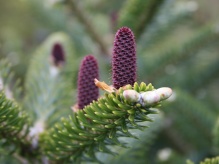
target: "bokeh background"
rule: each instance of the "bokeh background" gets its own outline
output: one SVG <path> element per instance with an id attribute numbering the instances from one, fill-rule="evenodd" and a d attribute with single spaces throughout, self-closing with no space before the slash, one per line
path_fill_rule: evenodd
<path id="1" fill-rule="evenodd" d="M 121 0 L 85 0 L 81 1 L 73 0 L 8 0 L 6 1 L 0 0 L 0 58 L 6 58 L 11 62 L 15 77 L 21 79 L 21 85 L 25 85 L 25 77 L 30 62 L 38 48 L 47 38 L 58 32 L 62 32 L 69 36 L 72 42 L 69 46 L 74 47 L 74 53 L 76 66 L 71 66 L 77 72 L 80 61 L 86 54 L 92 54 L 97 57 L 100 65 L 100 80 L 111 84 L 111 67 L 110 60 L 112 53 L 114 35 L 119 28 L 123 26 L 127 26 L 131 28 L 135 35 L 137 48 L 138 68 L 138 82 L 143 81 L 147 83 L 151 83 L 157 88 L 164 86 L 173 87 L 174 93 L 168 102 L 163 105 L 160 118 L 154 120 L 155 122 L 137 143 L 133 145 L 131 149 L 121 151 L 122 155 L 113 160 L 113 163 L 146 163 L 158 163 L 162 164 L 169 163 L 177 164 L 184 163 L 188 159 L 197 162 L 207 157 L 215 156 L 219 153 L 216 141 L 217 135 L 213 132 L 217 127 L 217 118 L 219 114 L 219 15 L 219 1 L 215 0 Z M 73 79 L 74 84 L 77 80 L 77 75 Z"/>

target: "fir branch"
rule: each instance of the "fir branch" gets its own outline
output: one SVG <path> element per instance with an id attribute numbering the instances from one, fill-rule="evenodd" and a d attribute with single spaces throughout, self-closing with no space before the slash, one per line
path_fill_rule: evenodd
<path id="1" fill-rule="evenodd" d="M 206 158 L 205 160 L 200 162 L 200 164 L 218 164 L 219 162 L 219 156 L 211 158 Z"/>
<path id="2" fill-rule="evenodd" d="M 131 164 L 135 163 L 136 164 L 141 164 L 146 162 L 150 163 L 151 159 L 155 158 L 154 157 L 150 157 L 150 154 L 149 153 L 152 148 L 152 144 L 156 141 L 155 140 L 158 136 L 157 134 L 161 131 L 164 119 L 163 121 L 163 119 L 162 115 L 158 114 L 160 115 L 155 115 L 153 122 L 151 122 L 148 124 L 149 128 L 145 131 L 138 133 L 140 132 L 134 132 L 139 135 L 139 140 L 135 140 L 130 143 L 130 142 L 126 137 L 124 140 L 128 141 L 128 145 L 130 148 L 131 149 L 127 149 L 123 148 L 121 151 L 121 148 L 116 151 L 121 153 L 120 154 L 120 155 L 116 157 L 114 157 L 110 162 L 106 162 L 109 163 L 118 164 L 122 163 Z"/>
<path id="3" fill-rule="evenodd" d="M 166 104 L 164 108 L 164 112 L 165 112 L 170 122 L 170 127 L 166 127 L 165 129 L 170 129 L 166 131 L 163 131 L 166 133 L 173 132 L 174 135 L 168 134 L 165 135 L 169 136 L 176 137 L 176 139 L 171 138 L 171 141 L 177 141 L 176 143 L 180 146 L 179 142 L 180 143 L 187 143 L 186 146 L 183 144 L 180 145 L 184 147 L 182 147 L 183 152 L 186 153 L 195 149 L 204 150 L 208 150 L 208 149 L 211 145 L 212 136 L 211 135 L 211 131 L 214 125 L 215 120 L 216 122 L 216 117 L 215 113 L 208 109 L 208 106 L 204 105 L 202 102 L 198 101 L 192 96 L 187 93 L 180 90 L 177 90 L 175 94 L 176 98 L 173 102 L 168 105 Z M 184 148 L 190 148 L 192 148 L 189 150 Z M 171 129 L 175 129 L 172 132 Z M 182 139 L 182 141 L 178 140 Z M 193 130 L 196 129 L 195 131 Z M 201 138 L 199 137 L 202 136 Z M 196 139 L 199 138 L 198 140 Z"/>
<path id="4" fill-rule="evenodd" d="M 162 4 L 164 0 L 146 0 L 148 1 L 140 0 L 129 0 L 129 2 L 128 0 L 122 9 L 121 9 L 118 20 L 118 26 L 119 28 L 125 26 L 127 26 L 131 28 L 135 34 L 136 40 L 138 40 L 145 27 L 148 26 L 148 25 L 154 17 L 159 8 Z"/>
<path id="5" fill-rule="evenodd" d="M 186 79 L 179 83 L 179 87 L 184 88 L 192 92 L 196 91 L 206 85 L 208 85 L 213 81 L 214 81 L 217 76 L 218 78 L 219 66 L 219 59 L 215 59 L 215 60 L 208 64 L 210 65 L 206 68 L 200 70 L 199 69 L 197 73 L 191 72 L 189 72 L 189 74 Z"/>
<path id="6" fill-rule="evenodd" d="M 69 78 L 69 73 L 72 77 L 76 71 L 76 59 L 74 59 L 74 54 L 73 50 L 68 47 L 72 46 L 70 39 L 63 33 L 56 33 L 47 39 L 37 50 L 32 59 L 31 63 L 27 73 L 25 86 L 26 92 L 24 103 L 24 107 L 29 112 L 32 117 L 33 121 L 43 125 L 43 129 L 49 126 L 61 116 L 69 114 L 71 110 L 60 111 L 59 109 L 62 108 L 70 107 L 73 103 L 71 99 L 72 95 L 71 94 L 73 87 L 70 80 L 64 80 Z M 60 52 L 63 54 L 55 54 L 64 56 L 64 61 L 59 62 L 55 59 L 53 51 L 57 44 L 61 46 L 62 50 Z M 62 99 L 62 101 L 58 100 Z"/>
<path id="7" fill-rule="evenodd" d="M 156 46 L 165 39 L 165 36 L 168 36 L 173 31 L 173 27 L 175 30 L 177 27 L 182 25 L 186 21 L 190 18 L 194 11 L 189 11 L 192 9 L 178 10 L 175 4 L 172 0 L 168 0 L 166 1 L 165 1 L 161 8 L 157 13 L 156 16 L 152 22 L 146 28 L 142 34 L 140 39 L 138 42 L 138 51 L 141 52 L 147 52 L 147 49 L 153 47 L 151 46 Z"/>
<path id="8" fill-rule="evenodd" d="M 13 101 L 7 99 L 3 91 L 0 91 L 0 140 L 2 140 L 2 146 L 7 149 L 11 152 L 18 150 L 20 155 L 27 156 L 31 156 L 32 151 L 31 140 L 28 136 L 30 124 L 30 122 L 26 113 L 22 111 L 21 110 L 19 106 Z"/>
<path id="9" fill-rule="evenodd" d="M 199 163 L 200 164 L 218 164 L 219 162 L 219 156 L 215 156 L 217 157 L 207 158 L 204 159 L 204 160 Z M 188 161 L 187 159 L 186 164 L 193 164 L 195 163 L 189 160 Z"/>
<path id="10" fill-rule="evenodd" d="M 176 150 L 184 154 L 188 153 L 189 152 L 194 149 L 193 144 L 190 144 L 190 142 L 185 141 L 184 137 L 178 132 L 181 130 L 176 129 L 168 124 L 174 124 L 172 120 L 167 118 L 165 122 L 171 122 L 166 125 L 163 128 L 163 133 L 162 133 L 164 137 L 171 141 L 170 143 L 176 148 Z M 176 127 L 178 125 L 180 125 L 176 123 Z M 181 120 L 181 124 L 183 124 L 182 122 Z"/>
<path id="11" fill-rule="evenodd" d="M 219 39 L 219 35 L 216 32 L 215 27 L 207 27 L 207 28 L 200 30 L 199 33 L 192 38 L 188 41 L 183 44 L 180 48 L 170 50 L 170 51 L 158 56 L 160 56 L 156 59 L 154 59 L 155 64 L 156 62 L 156 67 L 147 68 L 148 72 L 150 75 L 148 78 L 149 81 L 152 81 L 159 77 L 163 74 L 164 70 L 163 68 L 167 65 L 173 63 L 177 63 L 182 62 L 186 60 L 191 57 L 199 50 L 205 45 L 206 47 L 206 44 L 210 44 L 214 41 L 218 40 Z"/>
<path id="12" fill-rule="evenodd" d="M 88 18 L 89 18 L 88 14 L 84 11 L 86 10 L 82 10 L 77 3 L 76 0 L 65 0 L 66 5 L 68 5 L 68 6 L 73 13 L 75 14 L 78 19 L 84 26 L 86 30 L 90 36 L 99 46 L 102 54 L 109 57 L 110 55 L 107 46 L 105 42 L 99 34 L 98 31 L 96 31 L 95 27 Z"/>
<path id="13" fill-rule="evenodd" d="M 142 125 L 141 126 L 140 122 L 148 121 L 152 121 L 148 115 L 158 113 L 153 108 L 158 106 L 160 103 L 156 103 L 146 106 L 142 106 L 141 104 L 128 101 L 124 98 L 123 93 L 124 90 L 121 88 L 116 92 L 109 94 L 105 94 L 104 98 L 101 98 L 75 113 L 74 112 L 74 116 L 70 116 L 70 119 L 62 118 L 62 123 L 56 124 L 54 128 L 50 132 L 45 134 L 41 136 L 41 141 L 45 152 L 52 160 L 60 162 L 68 162 L 73 161 L 79 163 L 84 160 L 91 161 L 98 161 L 98 160 L 95 154 L 97 152 L 102 152 L 112 154 L 114 154 L 109 147 L 115 145 L 126 146 L 119 141 L 119 137 L 136 137 L 128 131 L 131 129 L 138 129 L 142 130 L 146 127 Z M 154 88 L 151 84 L 147 85 L 143 82 L 139 86 L 136 82 L 133 87 L 130 85 L 126 86 L 126 89 L 133 89 L 138 92 L 152 91 Z"/>
<path id="14" fill-rule="evenodd" d="M 176 65 L 172 64 L 165 66 L 171 68 L 170 71 L 175 71 L 177 72 L 172 74 L 170 73 L 166 73 L 166 74 L 159 77 L 159 81 L 156 81 L 155 85 L 161 85 L 168 82 L 169 84 L 170 85 L 175 86 L 193 93 L 194 96 L 201 89 L 206 85 L 210 86 L 217 78 L 218 76 L 219 67 L 218 62 L 219 62 L 219 58 L 213 54 L 211 54 L 211 58 L 207 57 L 204 58 L 208 59 L 206 58 L 210 59 L 207 61 L 204 59 L 200 60 L 200 56 L 201 56 L 203 51 L 202 49 L 197 52 L 186 62 L 179 62 L 176 67 Z M 205 49 L 211 50 L 215 50 L 217 48 L 215 44 L 205 45 Z M 213 102 L 210 103 L 213 105 Z M 199 58 L 199 59 L 198 61 L 197 58 Z"/>
<path id="15" fill-rule="evenodd" d="M 16 99 L 17 101 L 21 99 L 20 96 L 21 96 L 22 88 L 20 86 L 20 79 L 16 79 L 15 81 L 14 73 L 10 70 L 12 69 L 11 66 L 10 62 L 5 58 L 0 61 L 0 90 L 4 89 L 6 97 L 10 99 Z"/>

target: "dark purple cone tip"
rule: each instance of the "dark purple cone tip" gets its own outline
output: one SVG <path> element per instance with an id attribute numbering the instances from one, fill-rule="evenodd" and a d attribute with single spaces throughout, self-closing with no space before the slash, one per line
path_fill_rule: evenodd
<path id="1" fill-rule="evenodd" d="M 113 86 L 117 89 L 124 86 L 128 84 L 133 85 L 136 81 L 136 75 L 137 77 L 136 70 L 136 48 L 134 36 L 133 32 L 129 28 L 125 27 L 121 27 L 117 32 L 115 36 L 114 43 L 113 53 L 112 62 L 112 78 Z"/>
<path id="2" fill-rule="evenodd" d="M 58 43 L 55 43 L 53 47 L 51 57 L 52 55 L 52 60 L 55 66 L 59 66 L 63 64 L 64 64 L 65 60 L 65 55 L 62 45 Z"/>
<path id="3" fill-rule="evenodd" d="M 85 106 L 90 104 L 93 100 L 97 100 L 99 95 L 99 90 L 97 86 L 95 85 L 94 81 L 95 77 L 97 79 L 99 79 L 98 65 L 97 61 L 94 56 L 90 55 L 88 55 L 84 57 L 81 63 L 79 72 L 78 77 L 78 105 L 79 109 L 83 109 Z"/>

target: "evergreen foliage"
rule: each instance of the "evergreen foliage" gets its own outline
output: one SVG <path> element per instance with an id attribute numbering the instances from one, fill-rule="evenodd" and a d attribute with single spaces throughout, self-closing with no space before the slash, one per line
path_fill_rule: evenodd
<path id="1" fill-rule="evenodd" d="M 93 163 L 180 164 L 187 163 L 214 164 L 218 163 L 219 145 L 219 104 L 218 100 L 219 82 L 218 76 L 219 64 L 218 46 L 219 42 L 218 9 L 218 2 L 211 0 L 207 1 L 185 0 L 121 0 L 101 1 L 51 0 L 45 1 L 41 0 L 19 1 L 8 0 L 0 2 L 0 19 L 1 23 L 0 32 L 0 163 L 7 164 L 18 164 L 41 163 L 45 164 L 68 163 Z M 77 85 L 80 69 L 79 65 L 86 54 L 94 54 L 94 58 L 98 59 L 99 79 L 111 84 L 97 81 L 96 85 L 106 91 L 100 91 L 99 99 L 92 97 L 89 102 L 82 105 L 81 110 L 77 111 L 79 89 Z M 150 83 L 157 87 L 168 86 L 173 89 L 173 94 L 167 101 L 163 102 L 159 113 L 156 108 L 160 107 L 160 102 L 145 106 L 143 100 L 143 94 L 148 103 L 156 98 L 155 90 Z M 88 81 L 81 80 L 80 86 L 84 89 L 91 84 L 95 87 L 92 76 Z M 130 29 L 128 38 L 115 32 L 122 27 Z M 82 100 L 91 93 L 83 92 Z M 152 97 L 149 101 L 146 95 L 151 93 Z M 128 59 L 124 62 L 114 62 L 121 59 Z M 119 58 L 114 54 L 119 54 L 123 52 Z M 117 38 L 113 44 L 115 33 Z M 124 65 L 118 69 L 119 63 Z M 90 69 L 88 74 L 92 74 Z M 149 92 L 144 95 L 145 91 Z"/>
<path id="2" fill-rule="evenodd" d="M 144 0 L 129 0 L 131 1 L 127 1 L 123 8 L 121 9 L 118 20 L 118 27 L 121 27 L 129 25 L 129 26 L 133 31 L 135 33 L 135 37 L 138 38 L 139 38 L 145 27 L 145 25 L 149 24 L 152 20 L 158 9 L 162 4 L 164 0 L 149 0 L 145 2 Z"/>
<path id="3" fill-rule="evenodd" d="M 152 161 L 153 159 L 150 154 L 150 150 L 153 146 L 153 143 L 155 139 L 156 139 L 159 132 L 161 131 L 162 127 L 162 123 L 164 120 L 161 114 L 163 113 L 158 114 L 160 115 L 155 115 L 154 120 L 154 121 L 146 125 L 150 127 L 144 132 L 140 132 L 139 135 L 139 140 L 135 140 L 133 141 L 129 139 L 129 141 L 126 137 L 124 140 L 129 143 L 128 144 L 129 147 L 133 147 L 130 149 L 125 149 L 120 148 L 119 151 L 121 155 L 113 157 L 115 158 L 111 160 L 107 163 L 113 163 L 118 164 L 123 163 L 130 164 L 134 163 L 139 164 L 145 163 L 145 161 Z M 142 151 L 142 147 L 144 147 L 144 151 Z"/>
<path id="4" fill-rule="evenodd" d="M 184 43 L 178 48 L 178 47 L 174 49 L 174 48 L 163 54 L 157 56 L 160 56 L 154 59 L 155 63 L 160 67 L 154 68 L 148 68 L 148 70 L 150 75 L 154 77 L 148 77 L 149 79 L 153 81 L 154 79 L 152 78 L 160 77 L 163 73 L 164 75 L 164 71 L 163 67 L 167 66 L 165 65 L 173 64 L 177 65 L 181 63 L 184 63 L 184 61 L 188 60 L 192 57 L 194 57 L 197 51 L 200 51 L 204 44 L 206 49 L 206 46 L 211 45 L 211 42 L 208 41 L 214 41 L 218 40 L 219 35 L 218 34 L 215 30 L 215 27 L 209 26 L 211 27 L 204 27 L 206 28 L 200 30 L 197 34 L 188 41 Z"/>
<path id="5" fill-rule="evenodd" d="M 213 127 L 216 120 L 216 115 L 211 111 L 209 111 L 208 107 L 193 98 L 193 97 L 186 93 L 182 91 L 176 91 L 176 99 L 169 107 L 166 103 L 166 109 L 163 110 L 165 110 L 167 115 L 167 119 L 173 123 L 174 131 L 175 135 L 181 136 L 177 140 L 183 139 L 180 141 L 186 145 L 182 146 L 184 147 L 184 151 L 193 151 L 193 149 L 202 150 L 204 154 L 205 153 L 209 153 L 204 151 L 209 150 L 210 150 L 211 144 L 211 140 L 212 136 L 211 133 L 212 129 L 209 129 L 209 127 Z M 178 115 L 173 115 L 173 109 L 174 111 L 178 105 L 177 111 Z M 202 136 L 200 139 L 196 140 L 197 135 Z M 196 129 L 198 131 L 192 131 L 192 129 Z M 168 130 L 164 133 L 170 133 Z M 190 144 L 192 141 L 192 145 Z M 180 97 L 177 96 L 180 95 Z M 179 140 L 178 143 L 180 143 Z M 171 134 L 166 134 L 169 135 Z"/>
<path id="6" fill-rule="evenodd" d="M 47 126 L 52 125 L 55 120 L 60 118 L 60 115 L 64 115 L 71 112 L 68 110 L 60 110 L 63 108 L 68 107 L 68 108 L 72 105 L 71 90 L 73 87 L 70 79 L 68 82 L 65 80 L 69 75 L 74 76 L 75 71 L 74 68 L 76 69 L 73 50 L 72 50 L 70 41 L 66 35 L 61 33 L 57 33 L 52 36 L 44 43 L 40 49 L 38 49 L 31 62 L 30 67 L 28 70 L 25 88 L 26 92 L 25 97 L 24 107 L 32 115 L 32 119 L 37 122 L 38 121 L 43 123 L 47 121 L 49 125 L 44 125 Z M 63 48 L 66 52 L 65 53 L 66 62 L 59 66 L 54 63 L 52 57 L 53 46 L 59 42 L 59 44 L 63 44 Z M 58 100 L 63 99 L 63 102 Z"/>
<path id="7" fill-rule="evenodd" d="M 12 152 L 16 150 L 14 149 L 19 149 L 20 153 L 22 153 L 23 149 L 27 148 L 31 149 L 31 145 L 29 140 L 27 137 L 28 132 L 30 124 L 28 118 L 27 114 L 21 110 L 19 106 L 13 101 L 6 98 L 5 94 L 1 89 L 0 96 L 0 123 L 1 121 L 0 131 L 1 147 L 5 147 Z"/>
<path id="8" fill-rule="evenodd" d="M 87 106 L 83 110 L 80 110 L 68 119 L 63 118 L 61 124 L 56 124 L 54 128 L 50 133 L 51 138 L 49 138 L 47 142 L 44 143 L 47 154 L 51 158 L 61 162 L 74 162 L 79 163 L 84 160 L 97 160 L 95 154 L 98 151 L 106 153 L 115 154 L 107 146 L 117 145 L 121 146 L 125 146 L 117 139 L 120 137 L 134 137 L 129 131 L 129 129 L 137 129 L 142 130 L 146 127 L 140 124 L 141 122 L 146 121 L 152 121 L 147 115 L 156 113 L 156 111 L 150 108 L 157 106 L 159 104 L 155 104 L 151 106 L 144 107 L 137 103 L 137 104 L 130 103 L 122 96 L 123 90 L 121 87 L 117 93 L 105 94 L 104 98 L 101 98 Z M 147 87 L 144 82 L 139 85 L 136 82 L 133 87 L 127 85 L 127 89 L 133 89 L 138 92 L 152 91 L 154 87 L 150 83 Z"/>
<path id="9" fill-rule="evenodd" d="M 219 157 L 217 156 L 218 157 L 211 158 L 207 158 L 203 161 L 200 162 L 200 164 L 218 164 L 219 162 Z M 191 161 L 187 161 L 187 164 L 195 164 Z"/>

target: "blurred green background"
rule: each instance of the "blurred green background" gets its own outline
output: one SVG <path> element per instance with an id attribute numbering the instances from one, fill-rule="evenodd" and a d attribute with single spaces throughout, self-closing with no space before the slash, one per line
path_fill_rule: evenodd
<path id="1" fill-rule="evenodd" d="M 111 67 L 110 60 L 112 52 L 114 35 L 119 27 L 126 26 L 130 27 L 133 31 L 136 37 L 138 64 L 138 82 L 143 81 L 147 83 L 151 83 L 157 88 L 164 86 L 173 87 L 174 93 L 169 102 L 163 104 L 162 118 L 160 118 L 152 128 L 151 136 L 148 138 L 150 142 L 145 142 L 146 138 L 142 139 L 141 144 L 135 146 L 135 148 L 123 152 L 124 155 L 118 157 L 117 162 L 124 163 L 143 163 L 147 161 L 151 163 L 185 163 L 185 159 L 190 159 L 196 162 L 208 157 L 215 156 L 219 153 L 214 141 L 215 136 L 213 132 L 217 118 L 219 115 L 219 67 L 219 1 L 215 0 L 158 0 L 154 1 L 132 0 L 85 0 L 81 1 L 59 0 L 8 0 L 6 1 L 0 0 L 0 58 L 8 58 L 11 63 L 16 77 L 22 80 L 22 86 L 25 82 L 25 75 L 29 66 L 29 62 L 42 42 L 52 35 L 56 32 L 64 32 L 71 38 L 75 51 L 76 61 L 80 61 L 86 54 L 92 54 L 97 57 L 100 65 L 100 80 L 111 84 Z M 129 156 L 132 160 L 127 157 L 127 153 L 134 154 Z M 75 76 L 74 82 L 78 81 Z"/>

